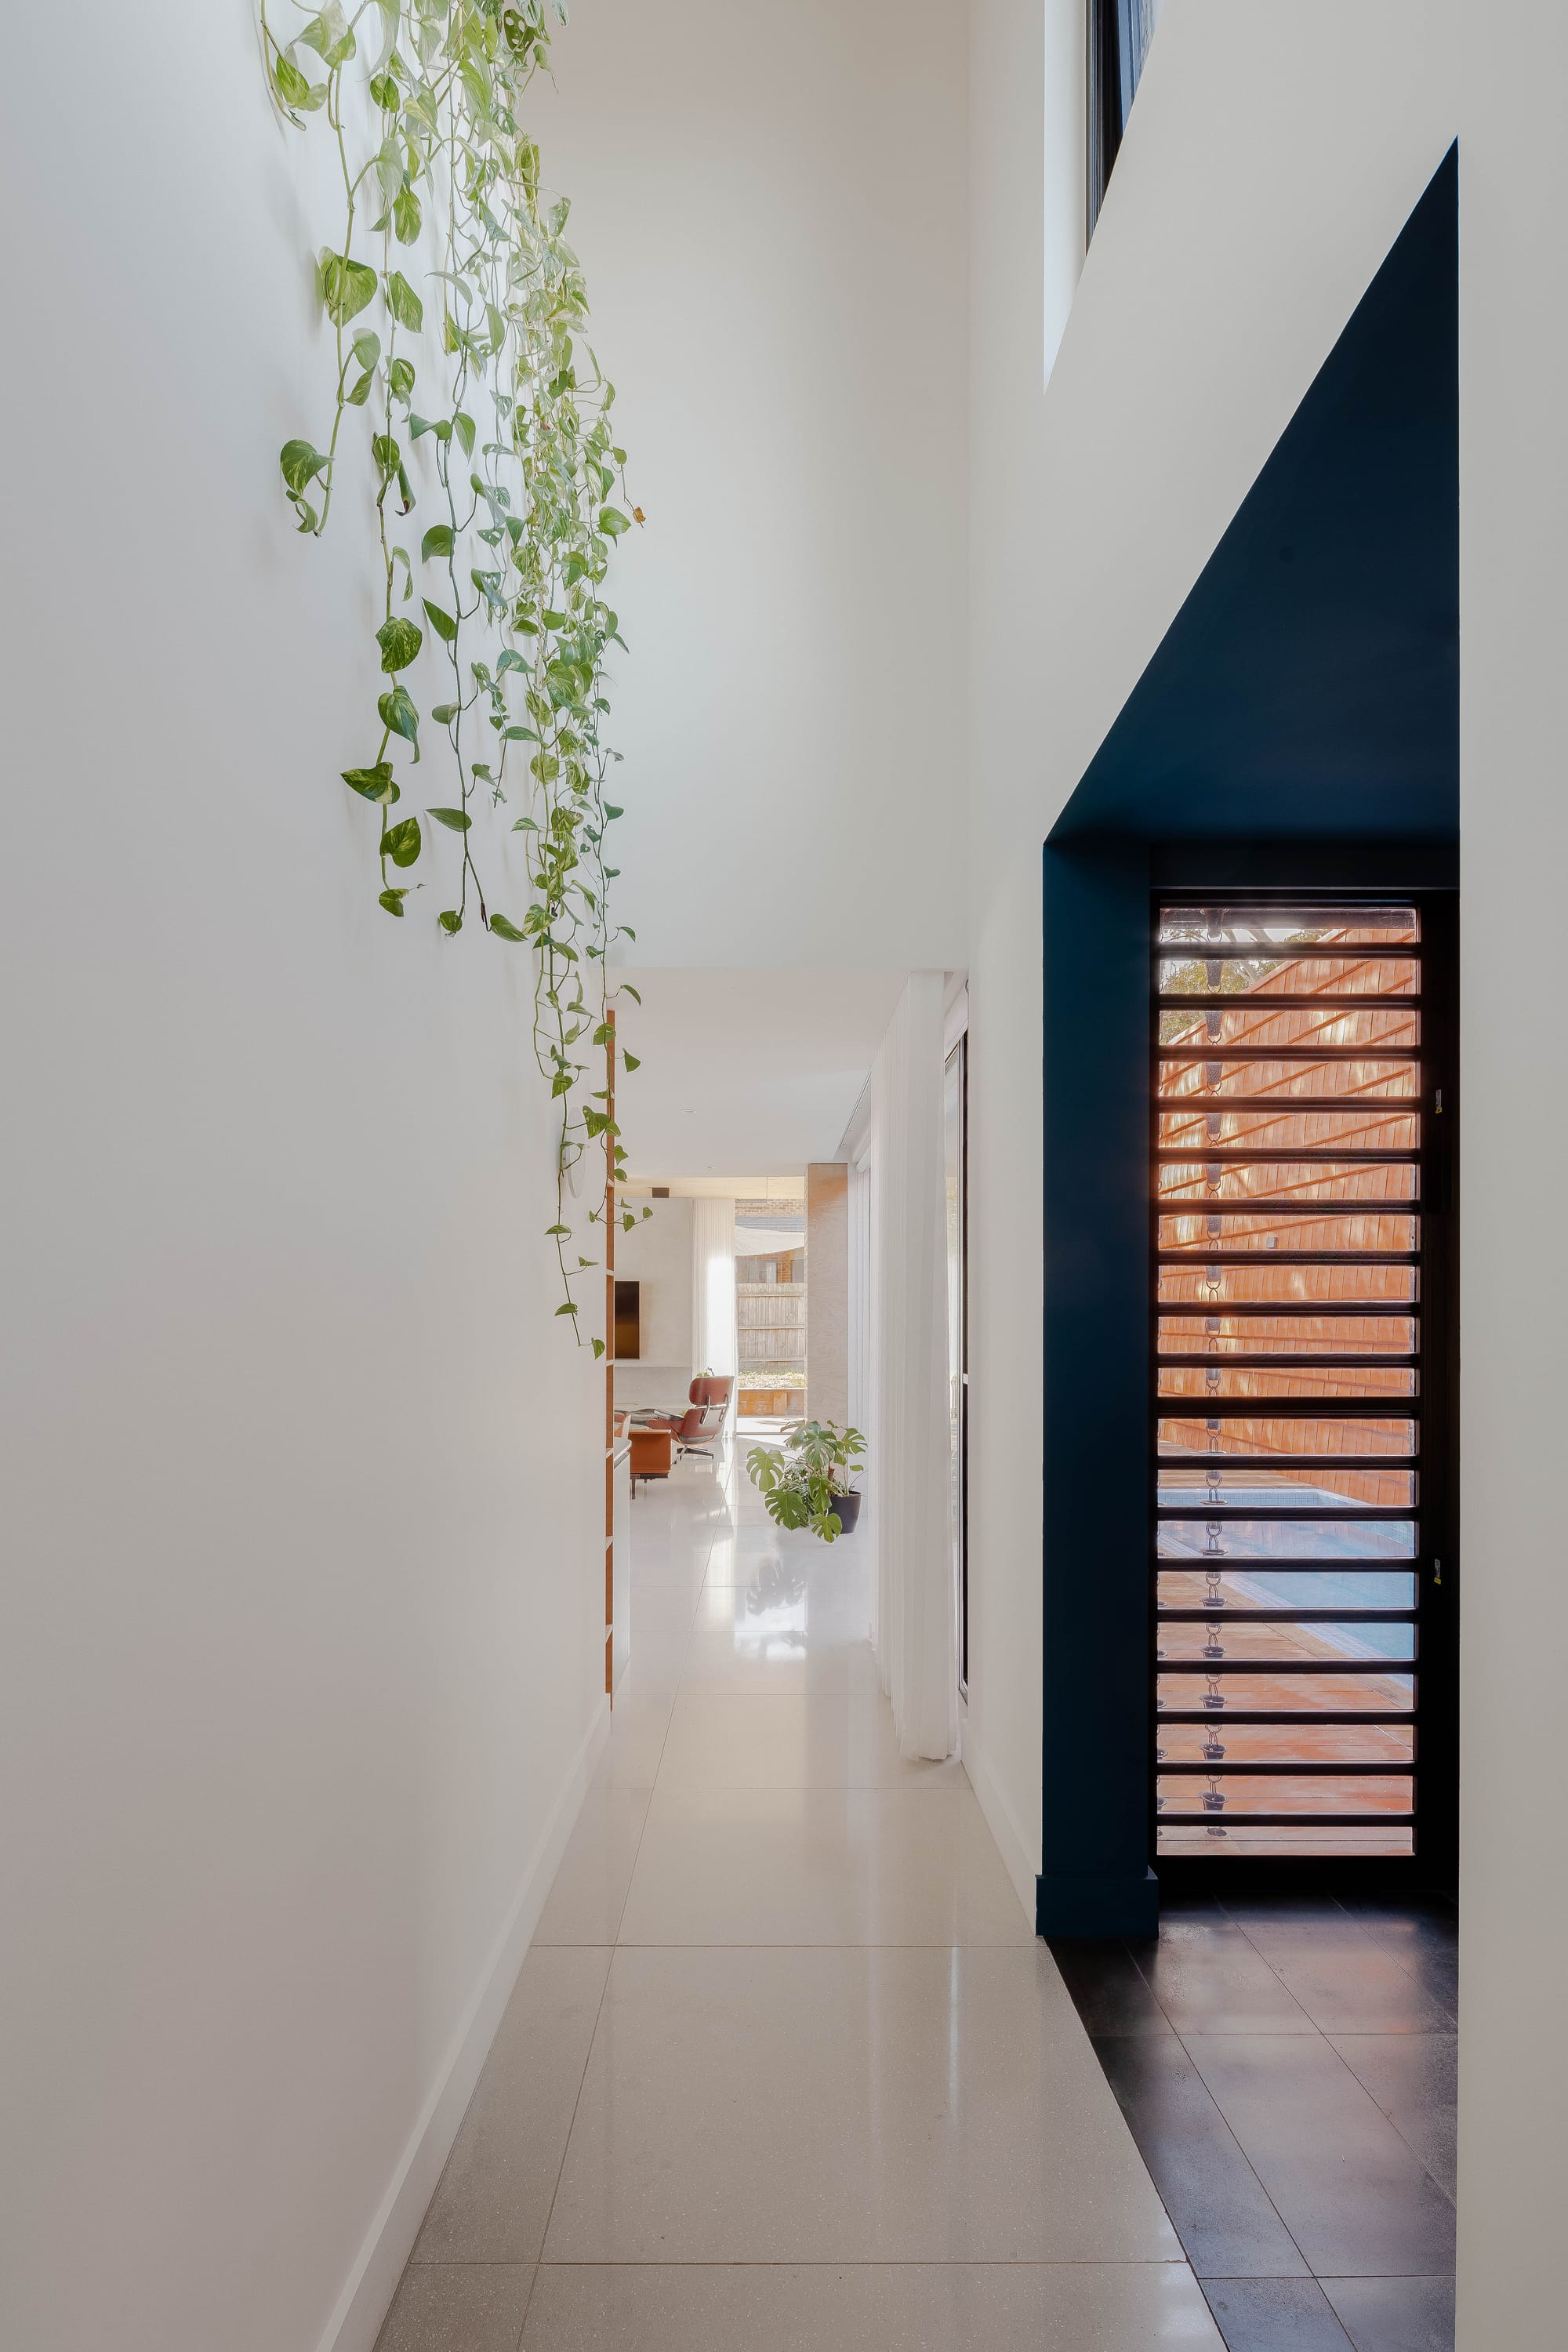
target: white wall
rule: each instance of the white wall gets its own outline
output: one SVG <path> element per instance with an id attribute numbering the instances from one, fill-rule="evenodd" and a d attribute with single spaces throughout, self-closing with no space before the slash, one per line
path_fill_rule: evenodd
<path id="1" fill-rule="evenodd" d="M 369 814 L 336 779 L 366 753 L 363 714 L 376 688 L 361 512 L 319 547 L 291 536 L 275 477 L 279 443 L 321 421 L 326 356 L 301 254 L 318 240 L 293 151 L 268 111 L 249 7 L 89 4 L 73 18 L 68 77 L 47 15 L 15 23 L 5 98 L 9 251 L 5 597 L 6 1295 L 3 2102 L 0 2340 L 21 2352 L 314 2352 L 456 2054 L 457 2071 L 342 2343 L 368 2345 L 519 1946 L 542 1853 L 570 1820 L 574 1766 L 602 1712 L 601 1382 L 550 1321 L 548 1134 L 526 1062 L 526 972 L 513 952 L 479 936 L 451 948 L 375 908 Z"/>
<path id="2" fill-rule="evenodd" d="M 1568 21 L 1557 0 L 1500 0 L 1460 12 L 1463 1004 L 1467 1097 L 1463 1110 L 1464 1530 L 1467 1581 L 1462 1643 L 1461 1971 L 1458 2345 L 1461 2352 L 1543 2351 L 1563 2342 L 1562 2198 L 1568 2058 L 1561 2006 L 1568 1910 L 1563 1673 L 1568 1641 L 1562 1467 L 1568 1262 L 1562 1177 L 1568 1158 L 1561 1013 L 1563 877 L 1568 863 L 1563 746 L 1568 732 L 1567 462 L 1561 420 L 1568 328 L 1560 290 L 1568 280 Z"/>
<path id="3" fill-rule="evenodd" d="M 972 284 L 970 1035 L 972 1307 L 970 1769 L 1017 1879 L 1038 1865 L 1040 1830 L 1040 851 L 1047 834 L 1454 135 L 1445 15 L 1412 0 L 1326 0 L 1261 9 L 1249 0 L 1168 0 L 1048 386 L 1044 379 L 1081 225 L 1081 197 L 1045 146 L 1071 118 L 1063 82 L 1082 70 L 1078 8 L 975 0 L 971 17 Z"/>
<path id="4" fill-rule="evenodd" d="M 639 1223 L 616 1236 L 616 1278 L 640 1282 L 641 1348 L 637 1364 L 616 1367 L 616 1399 L 618 1406 L 671 1405 L 683 1401 L 692 1374 L 693 1201 L 675 1198 L 636 1203 Z M 651 1206 L 652 1217 L 641 1222 L 641 1207 Z"/>
<path id="5" fill-rule="evenodd" d="M 584 0 L 555 43 L 560 98 L 536 110 L 547 176 L 574 197 L 572 233 L 589 276 L 595 343 L 621 394 L 616 412 L 648 527 L 626 546 L 616 600 L 631 650 L 613 734 L 626 754 L 622 903 L 638 965 L 946 965 L 961 962 L 963 835 L 952 802 L 963 762 L 965 125 L 963 19 L 944 0 L 805 0 L 784 12 L 765 0 Z"/>

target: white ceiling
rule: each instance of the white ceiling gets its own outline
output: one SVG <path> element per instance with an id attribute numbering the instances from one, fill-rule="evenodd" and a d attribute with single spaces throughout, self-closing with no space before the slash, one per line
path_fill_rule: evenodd
<path id="1" fill-rule="evenodd" d="M 622 994 L 617 1003 L 617 1037 L 644 1065 L 619 1086 L 616 1108 L 634 1180 L 725 1176 L 736 1170 L 781 1175 L 835 1155 L 907 975 L 900 970 L 612 970 L 611 983 L 629 982 L 642 992 L 642 1006 Z"/>

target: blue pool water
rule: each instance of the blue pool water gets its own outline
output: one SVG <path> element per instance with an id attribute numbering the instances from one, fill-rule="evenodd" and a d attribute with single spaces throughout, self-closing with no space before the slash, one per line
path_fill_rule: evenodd
<path id="1" fill-rule="evenodd" d="M 1214 1521 L 1164 1521 L 1160 1528 L 1160 1556 L 1175 1563 L 1215 1565 L 1216 1556 L 1208 1550 L 1207 1525 L 1217 1523 L 1226 1572 L 1256 1605 L 1408 1607 L 1414 1604 L 1415 1520 L 1357 1522 L 1354 1503 L 1324 1488 L 1292 1489 L 1290 1500 L 1309 1515 L 1302 1522 L 1247 1520 L 1246 1510 L 1281 1503 L 1279 1486 L 1244 1488 L 1226 1481 L 1224 1503 L 1215 1511 Z M 1410 1660 L 1412 1630 L 1409 1625 L 1361 1623 L 1352 1626 L 1320 1625 L 1318 1633 L 1350 1655 L 1381 1655 L 1403 1663 Z M 1304 1553 L 1315 1559 L 1387 1561 L 1387 1570 L 1336 1576 L 1331 1569 L 1293 1573 L 1270 1563 Z M 1182 1501 L 1194 1500 L 1190 1487 L 1179 1491 Z M 1332 1520 L 1318 1517 L 1331 1510 L 1345 1515 Z"/>

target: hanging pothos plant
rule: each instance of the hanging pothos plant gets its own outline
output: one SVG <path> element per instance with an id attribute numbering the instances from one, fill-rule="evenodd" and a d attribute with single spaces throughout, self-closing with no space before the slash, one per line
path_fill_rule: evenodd
<path id="1" fill-rule="evenodd" d="M 569 205 L 542 194 L 538 149 L 521 123 L 520 102 L 550 53 L 543 0 L 364 0 L 352 16 L 335 0 L 286 27 L 261 0 L 261 28 L 271 89 L 283 116 L 298 129 L 320 113 L 335 142 L 344 205 L 335 240 L 317 257 L 318 292 L 335 335 L 335 385 L 326 446 L 292 438 L 279 453 L 283 485 L 302 532 L 319 537 L 351 480 L 363 481 L 377 530 L 383 618 L 375 635 L 377 693 L 364 764 L 343 772 L 343 782 L 376 811 L 379 905 L 401 920 L 430 866 L 441 867 L 437 926 L 453 939 L 470 922 L 531 954 L 535 974 L 533 1049 L 558 1110 L 555 1246 L 564 1297 L 556 1313 L 577 1323 L 576 1275 L 595 1262 L 576 1249 L 566 1198 L 588 1144 L 603 1138 L 618 1180 L 626 1161 L 606 1094 L 577 1053 L 609 1042 L 605 954 L 630 929 L 609 925 L 605 833 L 621 810 L 606 799 L 607 651 L 624 644 L 602 591 L 615 543 L 642 514 L 625 496 L 624 457 L 609 422 L 615 394 L 580 335 L 588 307 L 581 267 L 564 236 Z M 526 902 L 507 910 L 481 870 L 485 833 L 510 824 L 525 851 Z M 434 460 L 434 514 L 423 530 L 403 522 L 417 506 L 404 445 L 427 439 Z M 445 667 L 444 696 L 421 711 L 409 681 L 428 635 Z M 405 811 L 415 769 L 438 747 L 446 790 L 418 813 Z M 424 242 L 440 259 L 425 269 L 400 250 Z"/>

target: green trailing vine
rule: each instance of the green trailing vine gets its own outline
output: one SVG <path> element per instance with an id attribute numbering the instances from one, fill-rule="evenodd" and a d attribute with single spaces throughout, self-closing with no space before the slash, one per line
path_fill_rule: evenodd
<path id="1" fill-rule="evenodd" d="M 616 543 L 642 515 L 625 494 L 625 458 L 609 422 L 615 394 L 581 334 L 588 308 L 582 269 L 564 236 L 569 205 L 542 192 L 539 150 L 521 123 L 521 100 L 550 57 L 544 0 L 364 0 L 352 15 L 332 0 L 288 31 L 259 0 L 269 87 L 282 117 L 301 130 L 318 114 L 335 145 L 343 206 L 337 239 L 317 256 L 317 289 L 334 336 L 335 386 L 326 446 L 291 438 L 279 452 L 283 486 L 302 533 L 321 537 L 342 490 L 357 479 L 376 531 L 383 616 L 374 639 L 379 677 L 371 757 L 342 782 L 375 811 L 379 905 L 400 920 L 440 860 L 438 929 L 454 939 L 470 924 L 531 953 L 534 969 L 533 1047 L 558 1118 L 555 1246 L 564 1299 L 555 1312 L 577 1324 L 576 1277 L 595 1262 L 576 1249 L 567 1200 L 587 1147 L 603 1139 L 617 1181 L 626 1156 L 594 1064 L 575 1055 L 610 1043 L 605 955 L 630 929 L 610 925 L 606 833 L 620 813 L 605 790 L 616 753 L 604 742 L 610 648 L 625 646 L 603 589 Z M 447 790 L 419 813 L 405 810 L 414 770 L 437 745 Z M 498 833 L 520 835 L 527 885 L 509 913 L 508 890 Z M 440 696 L 423 710 L 414 698 L 413 672 L 440 664 Z M 404 528 L 424 497 L 430 520 Z"/>

